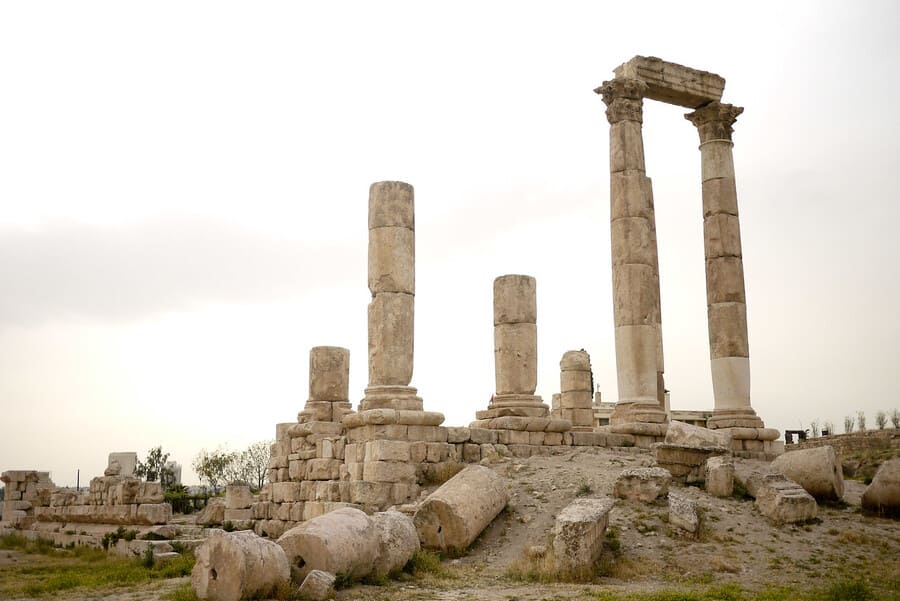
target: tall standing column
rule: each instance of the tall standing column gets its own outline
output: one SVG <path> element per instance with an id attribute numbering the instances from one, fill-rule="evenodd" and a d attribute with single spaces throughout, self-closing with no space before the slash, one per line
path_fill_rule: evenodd
<path id="1" fill-rule="evenodd" d="M 602 94 L 610 127 L 610 202 L 614 311 L 617 372 L 619 399 L 610 421 L 613 425 L 637 422 L 661 423 L 666 421 L 666 414 L 660 405 L 663 364 L 662 354 L 658 260 L 651 181 L 645 174 L 642 134 L 642 105 L 647 86 L 642 80 L 617 78 L 603 84 L 596 92 Z"/>
<path id="2" fill-rule="evenodd" d="M 382 408 L 422 410 L 422 399 L 416 396 L 416 389 L 409 386 L 413 372 L 415 265 L 414 191 L 412 186 L 403 182 L 387 181 L 372 184 L 369 193 L 369 210 L 368 285 L 373 298 L 368 307 L 369 384 L 359 410 Z"/>
<path id="3" fill-rule="evenodd" d="M 739 220 L 732 149 L 732 126 L 744 108 L 714 101 L 688 114 L 686 118 L 698 128 L 700 139 L 709 338 L 714 398 L 714 414 L 708 421 L 709 428 L 736 427 L 761 428 L 763 424 L 750 405 L 750 373 L 745 291 Z"/>
<path id="4" fill-rule="evenodd" d="M 525 275 L 505 275 L 496 278 L 493 285 L 494 307 L 494 343 L 496 392 L 491 408 L 508 406 L 536 408 L 539 416 L 546 415 L 547 409 L 540 397 L 534 395 L 537 382 L 537 372 L 536 279 Z"/>

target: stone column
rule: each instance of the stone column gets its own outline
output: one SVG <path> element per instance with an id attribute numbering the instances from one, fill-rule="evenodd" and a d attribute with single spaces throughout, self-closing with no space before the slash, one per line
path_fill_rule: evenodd
<path id="1" fill-rule="evenodd" d="M 654 209 L 651 182 L 645 173 L 642 133 L 642 104 L 647 85 L 638 79 L 617 78 L 603 84 L 596 92 L 602 94 L 610 127 L 610 203 L 615 335 L 619 399 L 610 421 L 614 425 L 638 422 L 661 423 L 667 420 L 660 402 L 663 370 L 658 263 Z"/>
<path id="2" fill-rule="evenodd" d="M 372 184 L 369 193 L 369 214 L 368 283 L 372 298 L 368 308 L 369 382 L 360 410 L 383 408 L 422 410 L 422 400 L 416 396 L 416 389 L 410 386 L 413 368 L 415 268 L 414 197 L 413 186 L 403 182 L 386 181 Z"/>
<path id="3" fill-rule="evenodd" d="M 316 421 L 331 422 L 340 422 L 344 415 L 351 411 L 351 405 L 349 401 L 349 350 L 341 347 L 320 346 L 311 348 L 309 358 L 309 398 L 303 410 L 298 415 L 298 422 Z"/>
<path id="4" fill-rule="evenodd" d="M 590 358 L 588 352 L 582 351 L 569 351 L 564 354 L 560 362 L 560 416 L 572 422 L 572 431 L 593 431 L 592 380 Z"/>
<path id="5" fill-rule="evenodd" d="M 714 397 L 714 415 L 707 421 L 710 428 L 735 427 L 762 427 L 762 421 L 756 415 L 750 404 L 749 350 L 746 315 L 746 304 L 739 221 L 732 148 L 732 126 L 744 108 L 714 101 L 685 116 L 698 128 L 700 139 L 709 337 Z"/>

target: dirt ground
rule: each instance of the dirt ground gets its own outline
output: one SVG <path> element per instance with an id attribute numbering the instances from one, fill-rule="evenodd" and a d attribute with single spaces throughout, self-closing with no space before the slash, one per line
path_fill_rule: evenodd
<path id="1" fill-rule="evenodd" d="M 800 588 L 819 588 L 835 578 L 844 577 L 891 579 L 900 583 L 900 521 L 864 516 L 859 509 L 863 483 L 846 479 L 844 504 L 820 505 L 817 521 L 797 526 L 772 526 L 754 507 L 752 499 L 714 498 L 695 486 L 679 489 L 702 508 L 702 531 L 696 536 L 672 529 L 668 523 L 668 508 L 664 499 L 653 504 L 619 501 L 610 513 L 610 529 L 617 531 L 621 545 L 620 554 L 609 573 L 588 584 L 573 584 L 524 582 L 509 576 L 508 567 L 520 561 L 527 546 L 545 544 L 557 513 L 577 496 L 611 496 L 616 477 L 624 468 L 653 465 L 650 452 L 633 448 L 611 449 L 577 448 L 550 456 L 506 460 L 491 467 L 509 478 L 511 502 L 462 558 L 445 560 L 446 576 L 407 581 L 392 581 L 382 586 L 356 586 L 338 591 L 339 600 L 387 599 L 509 601 L 553 599 L 590 599 L 602 592 L 649 591 L 689 585 L 713 586 L 723 583 L 738 583 L 744 590 L 758 591 L 774 585 Z M 82 594 L 55 595 L 55 600 L 106 599 L 117 601 L 147 601 L 160 599 L 189 580 L 182 577 L 139 589 L 126 589 L 88 595 Z M 12 562 L 35 560 L 12 551 L 0 551 L 0 569 Z"/>

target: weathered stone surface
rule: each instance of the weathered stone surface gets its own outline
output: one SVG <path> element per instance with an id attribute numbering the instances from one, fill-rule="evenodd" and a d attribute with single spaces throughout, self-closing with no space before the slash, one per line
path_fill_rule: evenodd
<path id="1" fill-rule="evenodd" d="M 155 504 L 142 504 L 137 506 L 137 510 L 135 518 L 135 523 L 140 524 L 147 524 L 151 525 L 164 524 L 168 523 L 172 516 L 172 509 L 170 504 L 166 503 L 157 503 Z"/>
<path id="2" fill-rule="evenodd" d="M 309 401 L 341 401 L 349 398 L 349 350 L 341 347 L 325 346 L 312 347 L 309 356 Z M 320 421 L 333 421 L 330 415 Z"/>
<path id="3" fill-rule="evenodd" d="M 334 593 L 335 575 L 321 570 L 311 570 L 304 579 L 299 588 L 299 594 L 302 599 L 307 599 L 311 601 L 323 601 L 332 597 Z"/>
<path id="4" fill-rule="evenodd" d="M 368 225 L 369 229 L 381 227 L 399 226 L 414 229 L 414 187 L 408 183 L 396 181 L 384 181 L 371 184 L 369 191 L 369 206 Z"/>
<path id="5" fill-rule="evenodd" d="M 495 325 L 494 334 L 495 378 L 497 395 L 514 394 L 533 395 L 537 384 L 537 326 L 533 323 L 516 323 Z"/>
<path id="6" fill-rule="evenodd" d="M 509 498 L 507 486 L 503 478 L 491 469 L 478 465 L 469 465 L 440 487 L 422 502 L 415 514 L 414 521 L 422 545 L 427 548 L 446 550 L 462 550 L 468 547 L 506 505 Z"/>
<path id="7" fill-rule="evenodd" d="M 191 578 L 193 590 L 199 598 L 220 601 L 235 601 L 270 592 L 274 587 L 289 580 L 290 572 L 287 559 L 281 547 L 269 540 L 259 537 L 251 531 L 227 533 L 221 530 L 212 529 L 206 541 L 196 551 L 196 561 Z"/>
<path id="8" fill-rule="evenodd" d="M 672 476 L 666 469 L 657 468 L 629 468 L 623 471 L 617 479 L 614 488 L 614 495 L 619 498 L 644 502 L 651 502 L 660 496 L 664 496 L 668 493 L 668 489 Z"/>
<path id="9" fill-rule="evenodd" d="M 754 492 L 756 497 L 755 505 L 760 511 L 764 515 L 776 524 L 804 522 L 816 517 L 818 508 L 815 499 L 798 484 L 780 475 L 769 475 L 760 480 Z"/>
<path id="10" fill-rule="evenodd" d="M 205 526 L 218 525 L 224 523 L 225 501 L 221 498 L 208 499 L 207 505 L 198 514 L 195 519 L 195 524 Z"/>
<path id="11" fill-rule="evenodd" d="M 790 451 L 779 456 L 771 464 L 772 469 L 782 473 L 789 479 L 795 481 L 814 497 L 820 500 L 842 500 L 844 492 L 844 484 L 841 464 L 833 447 L 826 445 L 819 447 Z"/>
<path id="12" fill-rule="evenodd" d="M 866 510 L 889 516 L 900 516 L 900 458 L 895 458 L 884 462 L 879 468 L 870 484 L 862 494 L 862 507 Z"/>
<path id="13" fill-rule="evenodd" d="M 741 257 L 733 256 L 715 256 L 706 260 L 707 296 L 708 305 L 733 302 L 738 303 L 746 303 L 744 284 L 743 263 Z"/>
<path id="14" fill-rule="evenodd" d="M 725 81 L 721 76 L 669 62 L 653 57 L 635 56 L 634 58 L 616 68 L 614 72 L 617 78 L 638 79 L 646 84 L 645 97 L 651 99 L 689 108 L 696 108 L 711 102 L 720 100 L 724 91 Z"/>
<path id="15" fill-rule="evenodd" d="M 250 508 L 254 500 L 254 498 L 250 490 L 249 486 L 243 485 L 226 485 L 225 506 L 227 510 L 244 509 Z"/>
<path id="16" fill-rule="evenodd" d="M 420 548 L 420 543 L 413 519 L 408 515 L 395 511 L 373 513 L 372 520 L 379 543 L 377 556 L 372 566 L 372 574 L 378 577 L 386 576 L 402 569 Z"/>
<path id="17" fill-rule="evenodd" d="M 411 294 L 415 294 L 415 231 L 405 227 L 389 226 L 369 229 L 368 266 L 368 283 L 370 291 L 374 294 L 384 292 L 393 292 Z"/>
<path id="18" fill-rule="evenodd" d="M 727 449 L 731 448 L 731 436 L 728 431 L 718 430 L 712 430 L 682 422 L 675 420 L 670 420 L 666 433 L 665 442 L 669 444 L 681 445 L 691 447 L 713 447 L 717 446 Z"/>
<path id="19" fill-rule="evenodd" d="M 137 493 L 134 498 L 134 502 L 140 504 L 154 504 L 163 503 L 165 499 L 164 491 L 161 484 L 158 482 L 140 482 Z"/>
<path id="20" fill-rule="evenodd" d="M 708 306 L 708 314 L 710 349 L 710 354 L 712 359 L 723 357 L 749 357 L 749 348 L 747 334 L 746 305 L 742 302 L 724 302 Z"/>
<path id="21" fill-rule="evenodd" d="M 734 470 L 733 460 L 727 456 L 715 456 L 707 459 L 706 463 L 705 488 L 708 494 L 718 497 L 730 497 L 733 492 Z"/>
<path id="22" fill-rule="evenodd" d="M 358 579 L 369 574 L 378 556 L 380 540 L 371 518 L 358 509 L 345 507 L 311 519 L 292 528 L 283 534 L 277 542 L 284 550 L 291 568 L 291 575 L 295 582 L 302 582 L 309 572 L 315 569 Z"/>
<path id="23" fill-rule="evenodd" d="M 118 472 L 113 475 L 128 476 L 133 476 L 137 463 L 137 453 L 133 452 L 111 452 L 108 457 L 108 466 L 112 467 L 114 462 L 118 463 L 119 468 Z"/>
<path id="24" fill-rule="evenodd" d="M 536 324 L 537 313 L 536 304 L 536 279 L 530 276 L 510 274 L 497 277 L 494 281 L 493 287 L 494 309 L 494 325 L 526 323 Z"/>
<path id="25" fill-rule="evenodd" d="M 590 569 L 600 556 L 610 511 L 616 501 L 610 497 L 600 499 L 575 499 L 558 514 L 552 531 L 553 535 L 552 551 L 559 569 L 569 572 Z"/>
<path id="26" fill-rule="evenodd" d="M 407 386 L 411 380 L 413 368 L 414 322 L 414 296 L 402 293 L 384 293 L 375 296 L 368 306 L 369 348 L 369 386 Z"/>
<path id="27" fill-rule="evenodd" d="M 696 503 L 680 493 L 670 492 L 668 496 L 669 508 L 669 524 L 675 527 L 680 528 L 691 533 L 696 533 L 699 529 L 700 521 Z"/>

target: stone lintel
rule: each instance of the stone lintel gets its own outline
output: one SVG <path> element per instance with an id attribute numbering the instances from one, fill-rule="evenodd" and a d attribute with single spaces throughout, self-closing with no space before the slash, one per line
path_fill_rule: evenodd
<path id="1" fill-rule="evenodd" d="M 711 102 L 720 100 L 724 91 L 725 81 L 721 76 L 707 72 L 664 61 L 655 57 L 636 56 L 614 70 L 616 78 L 639 79 L 647 84 L 645 98 L 694 109 Z"/>

